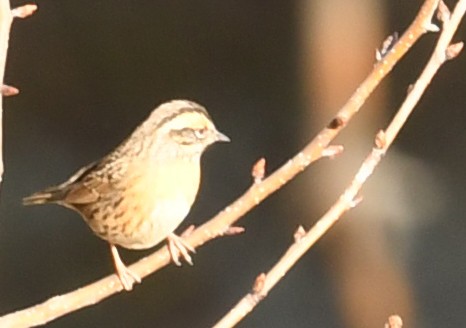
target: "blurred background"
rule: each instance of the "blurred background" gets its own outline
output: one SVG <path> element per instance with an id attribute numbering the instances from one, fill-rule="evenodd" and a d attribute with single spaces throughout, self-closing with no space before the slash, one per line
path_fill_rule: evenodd
<path id="1" fill-rule="evenodd" d="M 331 118 L 373 67 L 376 50 L 392 32 L 402 32 L 414 18 L 422 2 L 366 0 L 214 1 L 45 0 L 38 2 L 39 11 L 29 19 L 13 23 L 5 82 L 21 89 L 21 94 L 4 101 L 4 146 L 5 172 L 0 205 L 0 313 L 5 314 L 88 284 L 114 271 L 106 243 L 93 236 L 77 214 L 59 206 L 23 207 L 20 200 L 28 194 L 66 179 L 75 170 L 107 153 L 130 133 L 159 103 L 176 98 L 192 99 L 206 106 L 220 130 L 233 139 L 230 144 L 213 146 L 203 157 L 203 183 L 195 206 L 179 230 L 205 221 L 243 193 L 251 185 L 250 168 L 259 157 L 266 156 L 268 171 L 274 170 L 305 145 Z M 466 215 L 465 182 L 466 58 L 464 54 L 441 69 L 369 185 L 363 191 L 364 201 L 322 239 L 239 327 L 382 327 L 388 315 L 399 313 L 410 327 L 461 327 L 466 320 L 464 301 L 466 297 Z M 289 246 L 298 224 L 309 228 L 337 198 L 373 144 L 374 134 L 388 122 L 430 55 L 437 36 L 425 35 L 382 85 L 337 141 L 345 146 L 345 153 L 333 161 L 321 160 L 243 218 L 239 224 L 247 228 L 244 235 L 221 238 L 200 248 L 194 258 L 195 266 L 167 267 L 146 279 L 130 293 L 122 293 L 93 306 L 54 321 L 49 327 L 210 327 L 250 289 L 257 274 L 268 270 Z M 122 256 L 129 264 L 152 251 L 122 251 Z M 455 40 L 465 38 L 463 23 Z M 26 3 L 13 0 L 14 6 Z"/>

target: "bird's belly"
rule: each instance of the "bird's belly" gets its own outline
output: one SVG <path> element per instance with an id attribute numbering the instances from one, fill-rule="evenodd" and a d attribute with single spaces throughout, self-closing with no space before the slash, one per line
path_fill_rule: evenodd
<path id="1" fill-rule="evenodd" d="M 129 233 L 123 233 L 116 236 L 112 242 L 126 248 L 133 249 L 145 249 L 150 248 L 161 242 L 163 240 L 177 228 L 188 214 L 191 206 L 187 201 L 181 198 L 179 199 L 174 199 L 158 202 L 157 206 L 147 216 L 138 218 L 139 224 L 134 226 Z"/>

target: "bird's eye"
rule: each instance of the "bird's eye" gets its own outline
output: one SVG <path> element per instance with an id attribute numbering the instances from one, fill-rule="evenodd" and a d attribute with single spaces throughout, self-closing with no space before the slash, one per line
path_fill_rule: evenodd
<path id="1" fill-rule="evenodd" d="M 170 131 L 170 137 L 178 143 L 184 145 L 188 145 L 198 143 L 201 141 L 205 140 L 208 135 L 208 128 L 204 127 L 204 128 L 195 129 L 191 128 L 184 128 L 177 130 L 175 129 Z"/>
<path id="2" fill-rule="evenodd" d="M 204 139 L 206 136 L 207 128 L 204 128 L 200 129 L 196 129 L 195 128 L 194 133 L 196 137 L 196 138 L 200 139 Z"/>

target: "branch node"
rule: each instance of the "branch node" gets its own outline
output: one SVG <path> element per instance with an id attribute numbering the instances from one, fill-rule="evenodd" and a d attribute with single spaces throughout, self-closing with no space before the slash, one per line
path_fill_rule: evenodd
<path id="1" fill-rule="evenodd" d="M 396 315 L 392 315 L 388 318 L 388 322 L 383 326 L 386 328 L 402 328 L 403 324 L 403 322 L 400 316 Z"/>
<path id="2" fill-rule="evenodd" d="M 331 159 L 333 159 L 338 155 L 339 155 L 343 152 L 344 148 L 342 145 L 331 145 L 322 150 L 321 156 L 323 157 L 327 157 Z"/>
<path id="3" fill-rule="evenodd" d="M 451 44 L 448 46 L 445 52 L 446 58 L 446 60 L 450 60 L 453 59 L 459 55 L 459 54 L 462 50 L 464 46 L 464 43 L 462 42 L 456 42 L 458 43 Z"/>
<path id="4" fill-rule="evenodd" d="M 12 9 L 11 13 L 14 18 L 19 18 L 23 19 L 28 17 L 35 13 L 35 12 L 38 8 L 39 7 L 35 4 L 28 4 Z"/>
<path id="5" fill-rule="evenodd" d="M 9 96 L 14 96 L 18 94 L 19 94 L 19 89 L 15 88 L 15 87 L 3 84 L 1 87 L 1 94 L 6 97 Z"/>
<path id="6" fill-rule="evenodd" d="M 426 24 L 425 28 L 426 32 L 433 32 L 435 33 L 440 31 L 440 28 L 436 25 L 431 22 L 427 23 L 429 24 Z"/>
<path id="7" fill-rule="evenodd" d="M 344 126 L 345 124 L 345 120 L 342 118 L 337 116 L 331 120 L 327 126 L 328 129 L 332 129 L 333 130 L 338 129 Z"/>
<path id="8" fill-rule="evenodd" d="M 451 13 L 448 7 L 444 2 L 445 1 L 440 1 L 437 10 L 437 19 L 443 23 L 445 24 L 445 23 L 449 22 L 451 14 Z"/>
<path id="9" fill-rule="evenodd" d="M 300 225 L 297 229 L 295 233 L 294 234 L 294 239 L 296 243 L 299 243 L 305 235 L 306 233 L 305 229 Z"/>
<path id="10" fill-rule="evenodd" d="M 387 143 L 385 132 L 382 130 L 380 130 L 377 134 L 375 140 L 375 144 L 378 149 L 383 149 L 386 147 Z"/>
<path id="11" fill-rule="evenodd" d="M 355 208 L 357 206 L 362 202 L 363 198 L 363 197 L 359 195 L 357 196 L 351 201 L 350 201 L 348 205 L 349 207 L 349 209 Z"/>
<path id="12" fill-rule="evenodd" d="M 266 170 L 266 159 L 264 158 L 260 158 L 253 166 L 252 171 L 251 173 L 254 180 L 254 183 L 257 184 L 261 183 L 265 176 Z"/>
<path id="13" fill-rule="evenodd" d="M 394 32 L 394 33 L 390 35 L 383 41 L 382 46 L 380 49 L 376 49 L 376 61 L 379 62 L 386 56 L 396 43 L 397 42 L 399 37 L 398 32 Z"/>
<path id="14" fill-rule="evenodd" d="M 260 273 L 257 277 L 254 283 L 252 290 L 254 294 L 260 294 L 263 289 L 265 283 L 266 275 L 265 273 Z"/>
<path id="15" fill-rule="evenodd" d="M 240 226 L 231 226 L 227 228 L 223 234 L 224 235 L 231 236 L 243 233 L 245 230 L 245 228 Z"/>
<path id="16" fill-rule="evenodd" d="M 409 84 L 407 88 L 407 94 L 409 94 L 412 90 L 414 88 L 414 84 Z"/>

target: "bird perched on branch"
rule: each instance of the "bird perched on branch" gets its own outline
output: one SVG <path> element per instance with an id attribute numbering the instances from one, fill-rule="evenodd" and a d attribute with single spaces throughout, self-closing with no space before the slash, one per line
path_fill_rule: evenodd
<path id="1" fill-rule="evenodd" d="M 145 249 L 150 248 L 167 238 L 170 253 L 174 262 L 179 265 L 179 255 L 191 263 L 189 252 L 194 250 L 173 233 L 189 212 L 198 191 L 200 180 L 200 158 L 205 149 L 210 145 L 218 141 L 227 142 L 229 138 L 217 130 L 205 108 L 194 102 L 183 100 L 175 100 L 159 105 L 150 115 L 128 138 L 113 151 L 101 159 L 82 168 L 62 184 L 48 188 L 23 199 L 25 205 L 55 203 L 77 211 L 96 235 L 109 242 L 116 272 L 125 290 L 131 290 L 134 283 L 140 282 L 140 277 L 125 266 L 118 253 L 116 245 L 131 249 Z"/>

